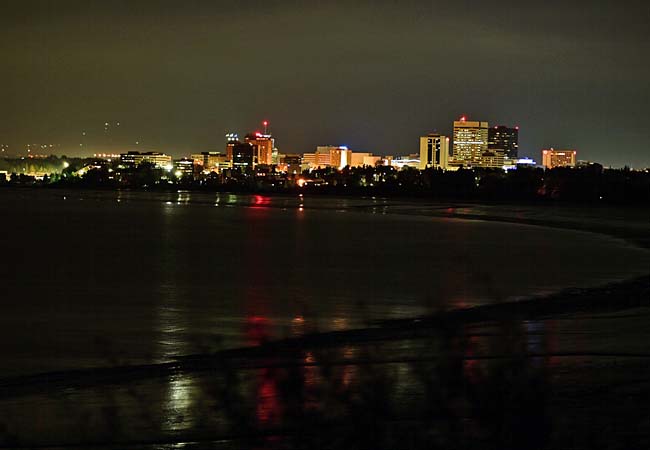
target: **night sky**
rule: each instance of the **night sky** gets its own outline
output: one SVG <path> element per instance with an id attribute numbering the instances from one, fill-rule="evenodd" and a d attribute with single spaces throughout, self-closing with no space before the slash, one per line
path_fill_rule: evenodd
<path id="1" fill-rule="evenodd" d="M 452 121 L 463 113 L 470 119 L 520 126 L 520 153 L 539 160 L 542 147 L 577 148 L 579 158 L 616 166 L 650 166 L 650 3 L 643 1 L 418 1 L 167 1 L 57 1 L 2 0 L 0 7 L 0 86 L 1 92 L 0 143 L 10 145 L 13 152 L 23 151 L 27 143 L 57 143 L 56 153 L 79 154 L 79 143 L 85 142 L 85 154 L 111 147 L 122 151 L 139 146 L 179 155 L 202 150 L 223 150 L 224 133 L 253 131 L 267 118 L 281 153 L 313 151 L 316 145 L 339 144 L 361 151 L 397 155 L 418 151 L 418 136 L 431 131 L 451 133 Z"/>

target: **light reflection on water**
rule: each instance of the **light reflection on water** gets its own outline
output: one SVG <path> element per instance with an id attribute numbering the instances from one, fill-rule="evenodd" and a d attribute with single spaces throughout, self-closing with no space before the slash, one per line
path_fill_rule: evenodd
<path id="1" fill-rule="evenodd" d="M 137 194 L 118 192 L 108 202 L 76 201 L 71 197 L 55 207 L 37 200 L 23 202 L 25 210 L 2 219 L 34 238 L 29 252 L 12 240 L 6 242 L 8 255 L 38 254 L 52 242 L 57 242 L 57 263 L 52 273 L 43 269 L 42 279 L 20 275 L 33 273 L 34 258 L 13 258 L 13 278 L 3 280 L 9 296 L 29 300 L 3 311 L 3 342 L 30 342 L 35 354 L 48 355 L 37 371 L 74 368 L 106 364 L 106 355 L 93 353 L 82 345 L 101 333 L 123 340 L 125 348 L 146 362 L 159 362 L 202 351 L 196 340 L 226 333 L 229 346 L 256 345 L 284 336 L 298 337 L 315 330 L 346 330 L 378 319 L 416 316 L 430 311 L 473 306 L 531 291 L 625 275 L 645 266 L 648 253 L 599 236 L 562 230 L 414 217 L 372 217 L 351 211 L 361 201 L 270 198 L 227 194 L 210 195 L 205 204 L 257 206 L 253 208 L 200 208 L 203 196 L 180 192 L 140 201 Z M 277 425 L 293 420 L 303 412 L 347 411 L 348 401 L 362 399 L 366 389 L 401 399 L 411 397 L 463 404 L 485 400 L 483 390 L 512 373 L 540 375 L 520 384 L 521 390 L 543 389 L 542 375 L 566 360 L 555 355 L 561 348 L 555 321 L 544 320 L 493 325 L 485 330 L 453 330 L 428 342 L 384 343 L 379 350 L 349 343 L 333 349 L 304 348 L 290 356 L 298 369 L 251 370 L 243 373 L 241 386 L 231 379 L 224 388 L 239 392 L 251 423 Z M 153 404 L 163 415 L 161 428 L 179 432 L 203 426 L 196 411 L 221 381 L 217 375 L 180 374 L 164 382 Z M 401 357 L 428 361 L 424 363 L 362 364 L 358 362 Z M 5 363 L 13 370 L 25 361 L 10 345 L 5 354 Z M 506 249 L 492 244 L 512 232 L 527 239 L 512 240 Z M 21 325 L 28 316 L 46 338 Z M 11 410 L 0 408 L 0 423 L 11 423 Z M 30 412 L 22 412 L 21 423 L 35 425 Z M 29 426 L 17 424 L 20 435 L 29 436 Z M 442 354 L 444 363 L 436 366 L 433 361 Z M 282 211 L 277 205 L 287 206 L 293 213 Z M 490 415 L 477 407 L 476 415 Z M 299 205 L 311 207 L 306 214 Z M 40 217 L 49 217 L 46 227 Z M 545 273 L 542 281 L 534 273 Z"/>
<path id="2" fill-rule="evenodd" d="M 554 347 L 556 329 L 552 321 L 509 320 L 468 326 L 448 324 L 419 339 L 397 339 L 378 344 L 345 342 L 335 346 L 294 348 L 288 352 L 265 354 L 247 362 L 269 363 L 269 367 L 250 369 L 218 369 L 172 375 L 159 383 L 154 380 L 143 381 L 135 388 L 152 400 L 144 406 L 157 413 L 158 419 L 143 426 L 135 414 L 132 420 L 121 421 L 120 438 L 136 440 L 159 432 L 182 441 L 230 436 L 244 430 L 248 433 L 269 433 L 275 437 L 263 444 L 251 444 L 250 448 L 292 448 L 292 435 L 275 434 L 274 430 L 308 430 L 316 424 L 341 427 L 342 437 L 336 442 L 351 442 L 375 432 L 374 438 L 383 439 L 384 433 L 400 433 L 400 429 L 392 429 L 395 418 L 403 418 L 415 427 L 407 430 L 410 436 L 428 443 L 426 436 L 432 434 L 454 440 L 453 428 L 461 425 L 466 439 L 486 439 L 494 445 L 504 438 L 500 430 L 514 426 L 508 411 L 516 411 L 517 423 L 525 423 L 525 430 L 516 430 L 514 438 L 526 449 L 539 440 L 548 440 L 554 363 L 547 353 L 559 350 Z M 106 398 L 119 399 L 120 395 L 101 393 L 101 401 L 81 389 L 73 389 L 77 410 L 86 412 L 102 405 Z M 248 329 L 251 342 L 266 342 L 269 322 L 259 317 L 251 317 Z M 48 426 L 64 430 L 73 426 L 76 417 L 72 414 L 67 419 L 53 418 Z M 120 399 L 115 406 L 118 417 L 133 415 L 138 409 Z M 180 308 L 161 312 L 161 324 L 171 319 L 179 320 Z M 335 437 L 328 432 L 316 435 L 321 444 Z M 104 436 L 103 425 L 98 421 L 92 435 Z M 432 448 L 430 444 L 413 444 L 412 448 Z M 303 317 L 293 323 L 309 327 Z M 167 355 L 168 346 L 160 346 L 161 355 Z M 17 416 L 25 424 L 28 412 Z M 122 388 L 106 385 L 108 391 Z M 352 434 L 348 434 L 350 423 L 354 425 Z M 0 411 L 0 421 L 7 420 Z M 160 397 L 155 393 L 158 384 Z"/>
<path id="3" fill-rule="evenodd" d="M 183 311 L 174 305 L 174 295 L 169 295 L 159 308 L 159 327 L 160 333 L 157 360 L 161 362 L 167 362 L 180 355 L 185 355 L 191 353 L 187 340 L 181 337 L 188 335 L 188 330 L 184 323 Z M 189 412 L 192 406 L 195 388 L 193 380 L 181 375 L 175 375 L 169 378 L 166 389 L 166 401 L 163 409 L 166 413 L 166 426 L 171 430 L 187 429 L 193 425 L 193 417 Z M 173 292 L 171 289 L 166 292 Z"/>
<path id="4" fill-rule="evenodd" d="M 610 277 L 626 276 L 648 266 L 648 252 L 627 247 L 611 239 L 585 233 L 511 225 L 402 216 L 377 218 L 355 213 L 368 199 L 317 199 L 306 196 L 278 197 L 179 192 L 159 194 L 120 191 L 96 194 L 93 202 L 57 201 L 31 194 L 19 202 L 25 210 L 22 214 L 8 215 L 3 224 L 13 224 L 35 238 L 32 249 L 7 241 L 6 254 L 38 254 L 52 242 L 57 242 L 57 269 L 51 277 L 44 273 L 42 282 L 21 279 L 20 274 L 33 274 L 32 259 L 18 260 L 5 289 L 35 301 L 28 315 L 37 318 L 46 311 L 36 299 L 49 298 L 51 304 L 64 304 L 57 321 L 49 321 L 45 326 L 78 329 L 74 312 L 88 305 L 87 292 L 95 293 L 97 308 L 87 315 L 90 321 L 109 322 L 101 308 L 114 311 L 117 316 L 130 317 L 134 307 L 157 309 L 159 289 L 174 288 L 190 314 L 212 316 L 212 325 L 223 319 L 239 317 L 240 322 L 217 331 L 230 337 L 239 331 L 245 315 L 263 315 L 278 324 L 299 314 L 311 320 L 317 318 L 346 317 L 349 326 L 362 326 L 367 320 L 418 315 L 438 309 L 465 307 L 553 289 L 571 284 L 587 284 Z M 258 303 L 265 311 L 239 310 L 243 298 L 265 295 Z M 201 208 L 204 201 L 207 206 L 216 203 L 248 206 L 257 203 L 272 207 L 223 209 Z M 138 339 L 151 341 L 152 327 L 133 323 L 130 328 L 142 327 Z M 275 206 L 290 206 L 296 214 L 287 214 Z M 506 246 L 495 246 L 506 236 L 514 236 Z M 299 204 L 310 203 L 309 213 L 299 212 Z M 83 336 L 76 341 L 92 341 L 95 336 Z M 20 340 L 20 330 L 8 330 Z M 42 226 L 39 217 L 48 218 L 47 226 Z M 70 342 L 61 343 L 60 350 L 69 348 Z M 240 345 L 242 340 L 233 339 L 230 345 Z M 213 331 L 214 327 L 201 330 L 205 335 Z M 64 336 L 54 329 L 49 335 Z M 336 214 L 337 209 L 349 212 L 344 215 Z M 102 329 L 91 322 L 89 329 Z M 131 291 L 138 301 L 129 300 Z M 128 347 L 136 350 L 138 342 Z"/>

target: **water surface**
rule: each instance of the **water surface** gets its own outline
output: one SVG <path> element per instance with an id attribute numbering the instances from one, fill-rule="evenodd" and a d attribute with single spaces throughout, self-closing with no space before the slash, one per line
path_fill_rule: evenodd
<path id="1" fill-rule="evenodd" d="M 390 202 L 379 199 L 335 199 L 198 194 L 183 192 L 167 194 L 1 190 L 0 199 L 3 268 L 0 274 L 3 313 L 0 318 L 1 375 L 128 363 L 164 361 L 175 356 L 249 344 L 308 331 L 360 327 L 379 319 L 416 316 L 436 310 L 505 301 L 573 286 L 589 286 L 642 274 L 650 267 L 650 253 L 617 239 L 591 233 L 495 222 L 448 219 L 390 213 Z"/>

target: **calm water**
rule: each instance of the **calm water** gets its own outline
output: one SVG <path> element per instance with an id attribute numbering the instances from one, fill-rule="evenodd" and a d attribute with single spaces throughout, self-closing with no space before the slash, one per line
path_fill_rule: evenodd
<path id="1" fill-rule="evenodd" d="M 441 308 L 457 308 L 544 293 L 571 286 L 587 286 L 643 274 L 650 265 L 650 252 L 598 234 L 493 222 L 454 220 L 418 216 L 385 214 L 388 203 L 378 199 L 344 200 L 178 193 L 166 194 L 0 190 L 1 271 L 0 374 L 5 375 L 69 368 L 167 360 L 175 356 L 254 343 L 263 338 L 283 337 L 309 330 L 328 330 L 362 326 L 376 319 L 416 316 Z"/>

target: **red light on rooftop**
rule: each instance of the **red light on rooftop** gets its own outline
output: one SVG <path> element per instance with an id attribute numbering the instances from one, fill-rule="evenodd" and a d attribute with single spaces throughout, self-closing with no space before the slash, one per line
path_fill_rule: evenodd
<path id="1" fill-rule="evenodd" d="M 461 116 L 460 119 L 460 121 L 465 122 L 467 120 L 466 117 L 467 116 Z"/>
<path id="2" fill-rule="evenodd" d="M 265 127 L 268 126 L 268 121 L 264 121 L 263 124 Z"/>

